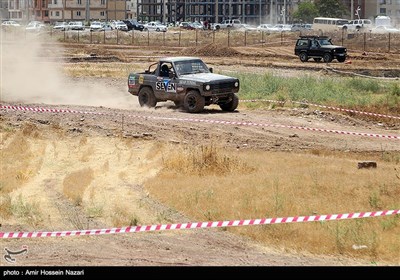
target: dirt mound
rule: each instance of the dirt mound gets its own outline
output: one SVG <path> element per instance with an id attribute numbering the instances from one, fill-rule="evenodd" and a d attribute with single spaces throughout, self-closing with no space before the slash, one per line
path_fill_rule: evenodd
<path id="1" fill-rule="evenodd" d="M 187 48 L 182 51 L 182 55 L 192 55 L 203 56 L 224 57 L 230 57 L 235 56 L 241 54 L 241 53 L 232 48 L 216 44 L 210 44 L 200 48 L 193 47 L 191 48 Z"/>

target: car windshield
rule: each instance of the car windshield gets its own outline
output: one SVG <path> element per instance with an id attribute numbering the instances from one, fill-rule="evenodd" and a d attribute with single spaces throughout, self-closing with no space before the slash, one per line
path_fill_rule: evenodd
<path id="1" fill-rule="evenodd" d="M 201 73 L 208 73 L 210 72 L 208 68 L 202 60 L 188 60 L 184 61 L 179 61 L 175 63 L 175 65 L 176 71 L 178 75 L 183 75 Z"/>
<path id="2" fill-rule="evenodd" d="M 319 41 L 320 45 L 332 45 L 331 41 L 328 39 L 320 39 Z"/>

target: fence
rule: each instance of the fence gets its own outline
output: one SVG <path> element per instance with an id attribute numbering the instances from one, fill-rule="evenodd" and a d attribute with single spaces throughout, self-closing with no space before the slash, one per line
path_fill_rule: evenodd
<path id="1" fill-rule="evenodd" d="M 168 32 L 134 31 L 125 32 L 117 30 L 105 31 L 92 31 L 88 30 L 80 31 L 62 31 L 50 29 L 39 33 L 31 33 L 24 30 L 9 30 L 1 29 L 2 35 L 0 40 L 11 40 L 19 38 L 26 38 L 36 36 L 48 40 L 69 43 L 108 44 L 143 46 L 188 47 L 199 47 L 211 44 L 216 44 L 229 47 L 255 47 L 278 46 L 282 45 L 293 46 L 299 35 L 314 35 L 313 31 L 301 32 L 270 32 L 254 30 L 249 31 L 235 30 L 183 30 L 171 28 Z M 335 44 L 346 46 L 348 49 L 352 49 L 373 52 L 383 52 L 400 53 L 400 33 L 375 34 L 370 32 L 366 33 L 348 33 L 343 30 L 318 35 L 323 35 L 330 36 Z"/>

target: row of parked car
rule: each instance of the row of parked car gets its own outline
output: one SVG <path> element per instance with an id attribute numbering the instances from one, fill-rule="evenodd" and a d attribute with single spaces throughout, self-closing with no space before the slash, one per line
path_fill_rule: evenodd
<path id="1" fill-rule="evenodd" d="M 91 22 L 88 28 L 91 31 L 106 31 L 113 30 L 128 31 L 132 30 L 143 31 L 155 31 L 164 32 L 168 30 L 167 26 L 161 24 L 157 22 L 151 22 L 144 24 L 139 23 L 135 20 L 115 20 L 110 22 L 94 21 Z M 65 31 L 70 30 L 85 30 L 86 28 L 83 22 L 77 21 L 72 22 L 59 22 L 54 25 L 53 29 Z"/>

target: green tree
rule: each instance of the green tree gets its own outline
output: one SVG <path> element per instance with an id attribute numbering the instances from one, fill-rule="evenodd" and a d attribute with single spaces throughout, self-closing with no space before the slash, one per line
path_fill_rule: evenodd
<path id="1" fill-rule="evenodd" d="M 329 17 L 342 18 L 344 14 L 345 15 L 348 15 L 348 12 L 346 8 L 341 0 L 315 0 L 315 6 L 317 7 L 319 14 L 319 16 L 324 17 Z"/>
<path id="2" fill-rule="evenodd" d="M 298 8 L 293 14 L 293 19 L 298 22 L 308 23 L 312 23 L 314 18 L 318 16 L 319 12 L 316 6 L 312 2 L 308 1 L 306 2 L 299 3 Z"/>

